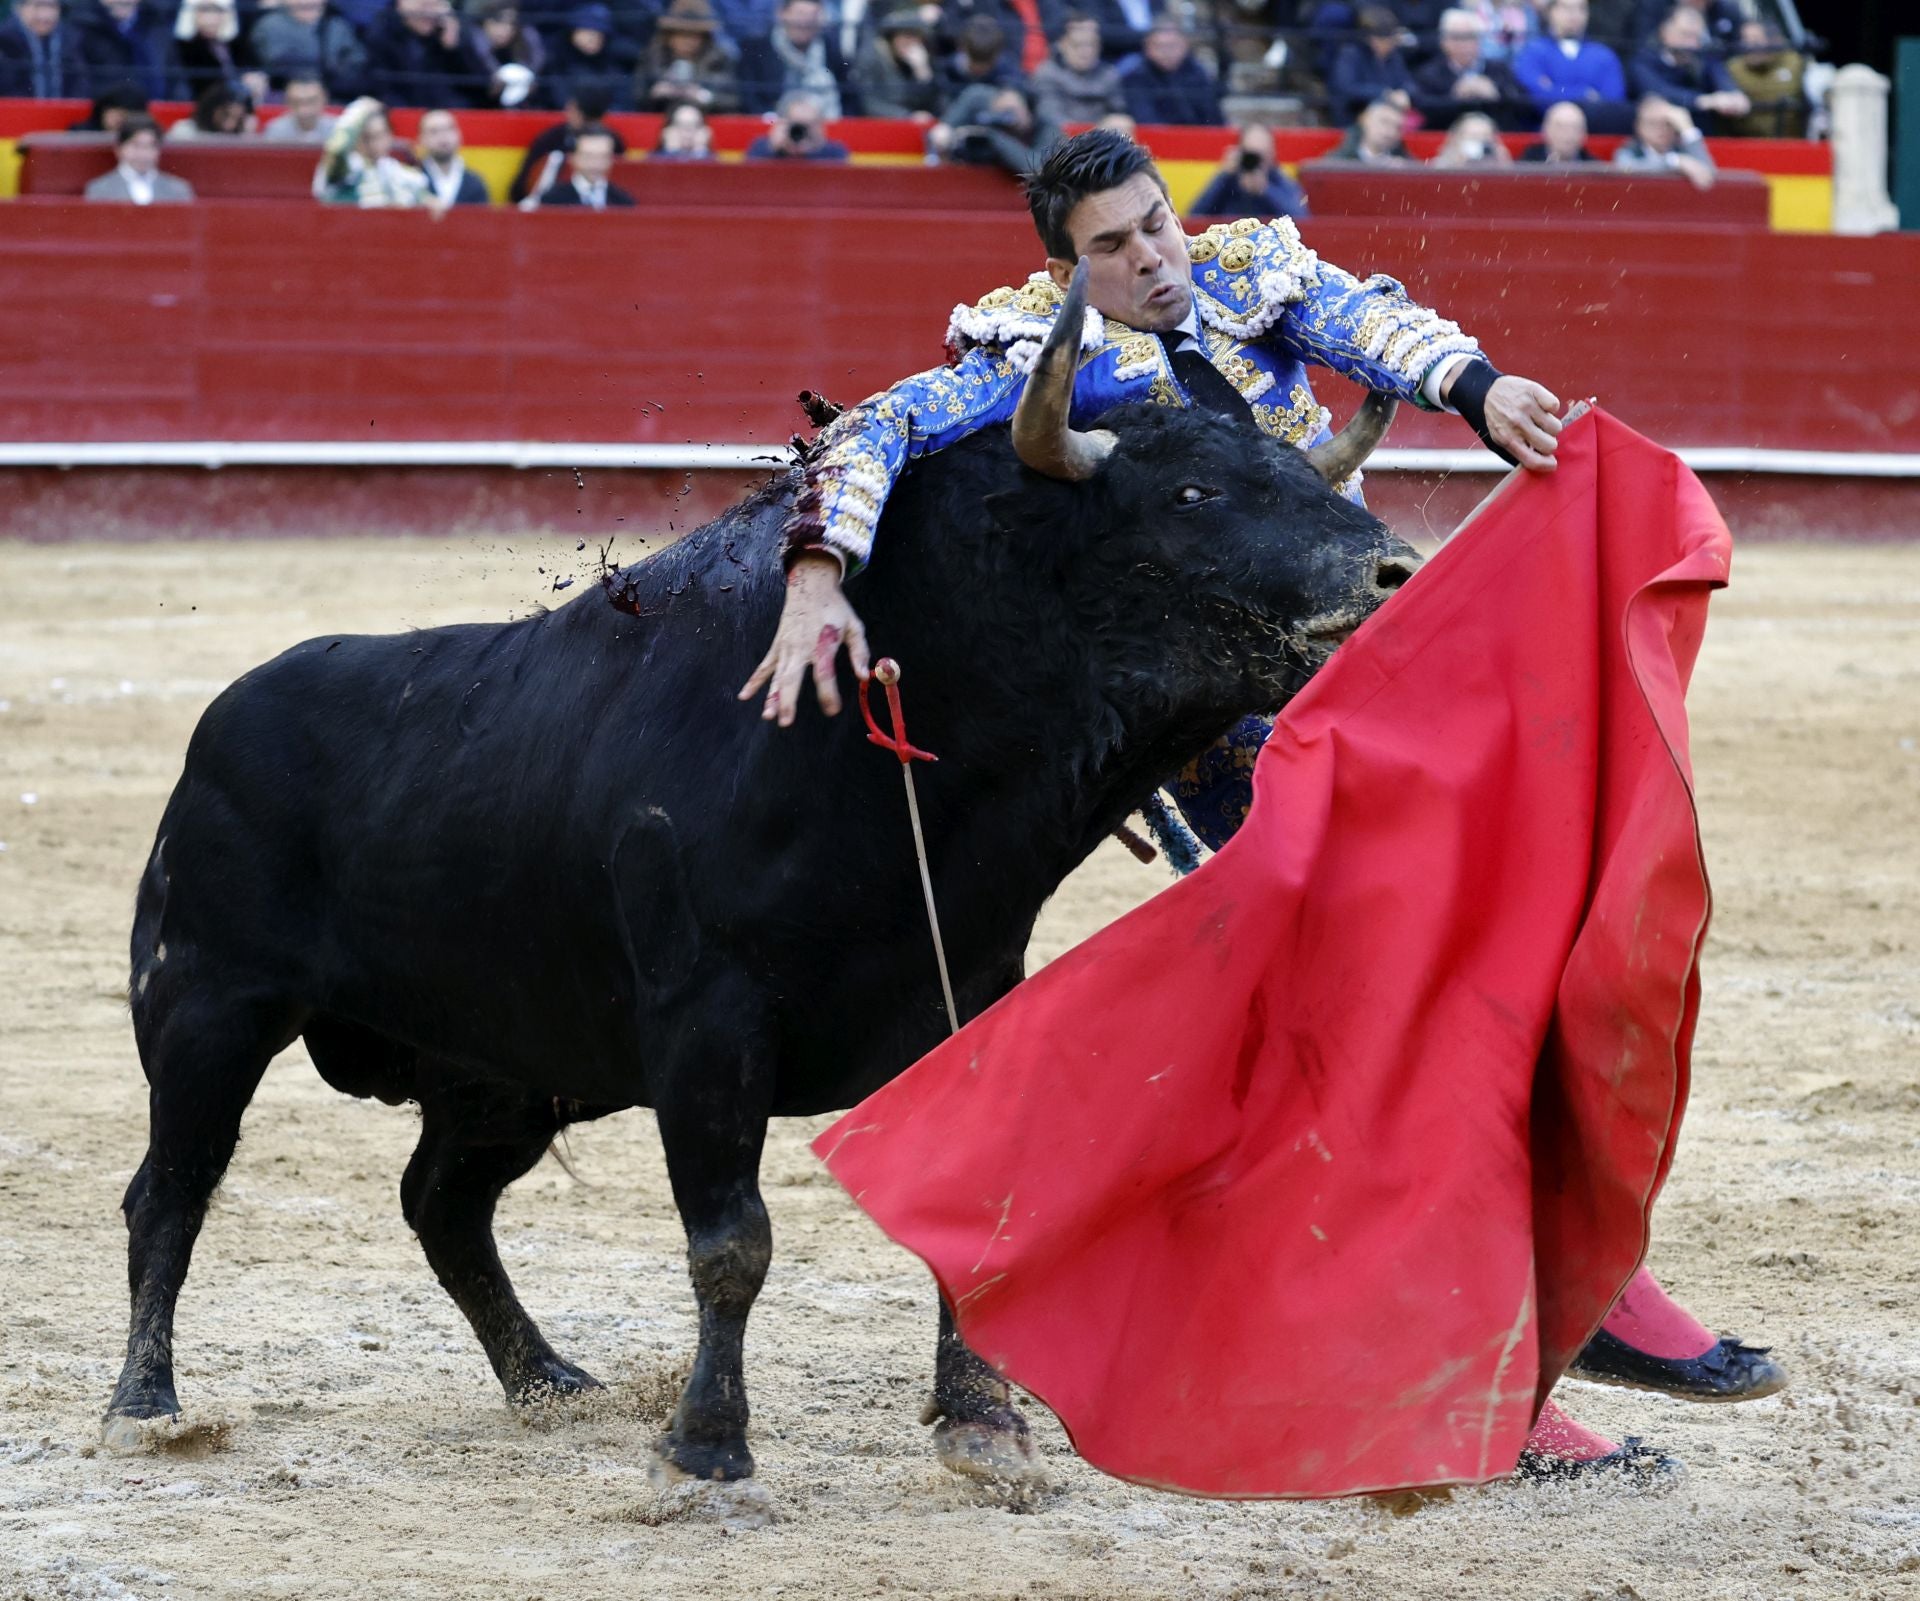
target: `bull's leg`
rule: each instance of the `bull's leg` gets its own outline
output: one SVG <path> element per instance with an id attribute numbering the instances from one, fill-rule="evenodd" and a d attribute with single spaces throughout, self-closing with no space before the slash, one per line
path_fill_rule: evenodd
<path id="1" fill-rule="evenodd" d="M 944 1299 L 941 1299 L 933 1397 L 922 1412 L 922 1422 L 935 1424 L 935 1448 L 940 1461 L 953 1471 L 975 1478 L 1024 1479 L 1038 1471 L 1028 1423 L 1013 1404 L 1010 1386 L 963 1342 Z"/>
<path id="2" fill-rule="evenodd" d="M 525 1099 L 504 1103 L 486 1091 L 448 1090 L 424 1100 L 421 1138 L 401 1183 L 402 1209 L 438 1279 L 473 1327 L 510 1402 L 524 1403 L 599 1387 L 590 1374 L 557 1356 L 522 1306 L 497 1254 L 491 1222 L 500 1193 L 537 1163 L 562 1125 L 550 1100 Z"/>
<path id="3" fill-rule="evenodd" d="M 657 1112 L 672 1188 L 688 1239 L 690 1274 L 699 1312 L 699 1341 L 693 1368 L 670 1425 L 657 1444 L 660 1455 L 677 1470 L 702 1479 L 731 1480 L 751 1476 L 754 1465 L 745 1437 L 749 1411 L 743 1371 L 743 1342 L 749 1312 L 767 1273 L 771 1254 L 771 1225 L 758 1189 L 758 1170 L 768 1121 L 769 1087 L 751 1076 L 683 1074 L 681 1094 L 661 1099 Z"/>
<path id="4" fill-rule="evenodd" d="M 130 1322 L 125 1362 L 107 1411 L 103 1437 L 110 1446 L 129 1449 L 140 1442 L 139 1420 L 176 1415 L 180 1410 L 174 1386 L 172 1342 L 175 1307 L 209 1202 L 236 1148 L 243 1114 L 272 1056 L 292 1039 L 295 1029 L 287 1007 L 259 999 L 212 998 L 183 975 L 189 953 L 174 952 L 174 974 L 158 966 L 159 984 L 181 1000 L 163 1005 L 158 995 L 135 998 L 136 1030 L 149 1083 L 150 1133 L 148 1150 L 122 1201 L 129 1232 Z"/>

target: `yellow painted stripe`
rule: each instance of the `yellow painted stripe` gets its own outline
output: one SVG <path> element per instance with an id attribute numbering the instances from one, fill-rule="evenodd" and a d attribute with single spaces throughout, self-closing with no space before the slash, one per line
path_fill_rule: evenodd
<path id="1" fill-rule="evenodd" d="M 1819 175 L 1765 174 L 1770 189 L 1770 223 L 1773 230 L 1824 233 L 1832 231 L 1833 182 L 1830 176 Z"/>
<path id="2" fill-rule="evenodd" d="M 15 140 L 9 139 L 0 139 L 0 198 L 12 198 L 18 194 L 19 174 L 21 161 Z"/>

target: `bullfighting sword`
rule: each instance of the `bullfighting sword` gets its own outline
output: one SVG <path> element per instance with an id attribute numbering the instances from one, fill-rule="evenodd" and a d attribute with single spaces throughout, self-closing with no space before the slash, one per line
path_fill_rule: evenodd
<path id="1" fill-rule="evenodd" d="M 884 687 L 893 730 L 891 736 L 881 729 L 870 706 L 869 679 L 862 678 L 859 687 L 860 708 L 868 729 L 868 741 L 892 752 L 898 758 L 902 773 L 922 889 L 951 1033 L 960 1031 L 931 880 L 912 767 L 914 760 L 933 762 L 939 758 L 908 743 L 899 689 L 901 670 L 896 660 L 886 656 L 875 664 L 871 677 Z"/>

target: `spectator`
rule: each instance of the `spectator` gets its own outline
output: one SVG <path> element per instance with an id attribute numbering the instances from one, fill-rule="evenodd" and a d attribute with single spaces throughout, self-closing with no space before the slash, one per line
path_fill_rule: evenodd
<path id="1" fill-rule="evenodd" d="M 587 124 L 578 131 L 570 160 L 571 172 L 568 180 L 548 187 L 539 199 L 542 207 L 583 207 L 596 210 L 634 207 L 635 201 L 631 193 L 608 181 L 616 156 L 616 143 L 610 130 L 598 124 Z"/>
<path id="2" fill-rule="evenodd" d="M 718 43 L 718 26 L 708 0 L 675 0 L 660 20 L 636 81 L 645 87 L 640 97 L 643 110 L 663 112 L 688 103 L 709 114 L 734 111 L 740 103 L 730 59 Z"/>
<path id="3" fill-rule="evenodd" d="M 1429 165 L 1442 170 L 1502 166 L 1510 164 L 1512 158 L 1500 139 L 1497 125 L 1486 112 L 1469 111 L 1463 114 L 1454 122 Z"/>
<path id="4" fill-rule="evenodd" d="M 1440 54 L 1413 74 L 1412 102 L 1427 120 L 1435 124 L 1452 122 L 1465 110 L 1483 110 L 1503 126 L 1518 126 L 1523 119 L 1530 125 L 1534 109 L 1521 93 L 1506 62 L 1492 59 L 1485 49 L 1485 24 L 1475 12 L 1455 7 L 1443 12 L 1439 28 Z"/>
<path id="5" fill-rule="evenodd" d="M 281 114 L 265 126 L 264 136 L 267 140 L 285 143 L 324 144 L 338 120 L 326 112 L 328 97 L 325 86 L 318 77 L 297 75 L 287 79 L 283 93 L 283 108 Z"/>
<path id="6" fill-rule="evenodd" d="M 931 53 L 932 28 L 917 8 L 903 7 L 885 14 L 851 74 L 865 114 L 877 117 L 909 118 L 922 123 L 933 121 L 943 107 L 945 96 Z"/>
<path id="7" fill-rule="evenodd" d="M 1373 165 L 1401 165 L 1409 163 L 1412 157 L 1403 142 L 1408 109 L 1395 99 L 1383 98 L 1366 107 L 1327 159 Z"/>
<path id="8" fill-rule="evenodd" d="M 1284 215 L 1301 221 L 1310 215 L 1306 198 L 1300 187 L 1277 166 L 1272 130 L 1262 124 L 1248 124 L 1224 154 L 1220 168 L 1189 210 L 1194 217 L 1225 218 L 1253 217 L 1267 219 Z"/>
<path id="9" fill-rule="evenodd" d="M 665 116 L 652 159 L 682 161 L 706 161 L 714 159 L 711 130 L 704 114 L 695 106 L 683 103 Z"/>
<path id="10" fill-rule="evenodd" d="M 776 20 L 776 0 L 712 0 L 726 45 L 736 60 L 747 41 L 763 39 L 772 31 Z"/>
<path id="11" fill-rule="evenodd" d="M 0 96 L 51 99 L 90 98 L 93 93 L 90 70 L 83 54 L 80 30 L 63 22 L 60 0 L 15 0 L 13 16 L 0 28 Z"/>
<path id="12" fill-rule="evenodd" d="M 1481 25 L 1483 54 L 1488 61 L 1506 61 L 1538 31 L 1540 18 L 1535 6 L 1523 0 L 1458 0 L 1456 7 L 1473 16 Z M 1446 25 L 1444 12 L 1440 23 L 1443 31 Z"/>
<path id="13" fill-rule="evenodd" d="M 591 85 L 582 88 L 568 98 L 563 109 L 563 120 L 537 134 L 530 143 L 515 177 L 509 187 L 509 200 L 521 204 L 552 183 L 565 159 L 571 152 L 580 129 L 589 124 L 599 124 L 610 108 L 609 98 L 601 86 Z M 625 141 L 614 131 L 616 154 L 625 154 Z"/>
<path id="14" fill-rule="evenodd" d="M 537 30 L 523 23 L 516 0 L 483 0 L 474 13 L 475 27 L 470 39 L 482 71 L 488 75 L 487 102 L 498 109 L 510 109 L 526 104 L 536 93 L 547 64 L 547 49 Z"/>
<path id="15" fill-rule="evenodd" d="M 1744 18 L 1752 9 L 1736 0 L 1679 0 L 1701 17 L 1705 36 L 1715 51 L 1725 51 L 1735 45 L 1741 32 Z M 1676 0 L 1637 0 L 1629 38 L 1636 45 L 1642 45 L 1655 36 L 1657 29 L 1675 7 Z"/>
<path id="16" fill-rule="evenodd" d="M 634 110 L 632 67 L 623 68 L 612 46 L 613 15 L 605 4 L 590 3 L 577 6 L 568 14 L 566 35 L 554 43 L 549 55 L 547 74 L 550 89 L 572 99 L 587 89 L 604 94 L 610 109 L 623 112 Z"/>
<path id="17" fill-rule="evenodd" d="M 1039 121 L 1024 90 L 1010 86 L 997 88 L 982 84 L 963 90 L 929 132 L 928 147 L 932 155 L 961 164 L 998 166 L 1017 174 L 1026 174 L 1062 136 L 1057 123 Z"/>
<path id="18" fill-rule="evenodd" d="M 851 158 L 848 147 L 825 136 L 825 109 L 820 99 L 810 91 L 795 90 L 783 97 L 777 109 L 775 122 L 769 133 L 755 140 L 745 152 L 747 159 L 793 159 L 843 163 Z"/>
<path id="19" fill-rule="evenodd" d="M 1411 41 L 1400 19 L 1385 5 L 1368 5 L 1359 10 L 1358 25 L 1363 39 L 1343 45 L 1335 56 L 1327 78 L 1329 116 L 1336 125 L 1348 122 L 1360 108 L 1390 93 L 1413 95 L 1415 79 L 1401 47 Z"/>
<path id="20" fill-rule="evenodd" d="M 491 200 L 484 181 L 468 169 L 461 154 L 462 132 L 452 111 L 440 108 L 426 111 L 421 115 L 415 142 L 420 161 L 420 170 L 434 199 L 442 209 L 458 205 L 489 205 Z"/>
<path id="21" fill-rule="evenodd" d="M 1085 13 L 1073 13 L 1067 19 L 1056 47 L 1055 58 L 1044 62 L 1032 75 L 1035 116 L 1054 123 L 1098 123 L 1103 116 L 1125 110 L 1126 99 L 1117 67 L 1101 59 L 1102 36 L 1098 22 Z"/>
<path id="22" fill-rule="evenodd" d="M 1633 137 L 1616 150 L 1613 165 L 1625 171 L 1645 173 L 1676 172 L 1686 177 L 1697 189 L 1709 189 L 1715 181 L 1714 163 L 1705 141 L 1685 109 L 1655 96 L 1646 96 L 1636 107 Z"/>
<path id="23" fill-rule="evenodd" d="M 1075 10 L 1092 18 L 1099 30 L 1102 59 L 1117 64 L 1142 50 L 1145 35 L 1153 20 L 1152 0 L 1081 0 Z"/>
<path id="24" fill-rule="evenodd" d="M 265 74 L 259 72 L 250 45 L 241 38 L 236 0 L 182 0 L 174 28 L 178 75 L 189 97 L 196 98 L 216 84 L 244 91 L 257 102 L 269 89 Z"/>
<path id="25" fill-rule="evenodd" d="M 134 91 L 143 102 L 170 98 L 175 92 L 176 66 L 168 16 L 142 0 L 99 0 L 92 14 L 79 19 L 80 49 L 88 67 L 96 96 L 122 87 Z"/>
<path id="26" fill-rule="evenodd" d="M 1757 137 L 1798 138 L 1805 135 L 1807 106 L 1805 93 L 1806 57 L 1788 45 L 1776 25 L 1755 21 L 1742 24 L 1738 52 L 1727 61 L 1729 75 L 1748 98 L 1752 108 L 1747 116 L 1728 128 L 1729 133 Z"/>
<path id="27" fill-rule="evenodd" d="M 1548 36 L 1532 40 L 1517 53 L 1514 63 L 1514 77 L 1540 110 L 1565 99 L 1581 104 L 1591 121 L 1624 122 L 1626 85 L 1620 61 L 1610 48 L 1587 39 L 1588 0 L 1548 0 L 1543 12 Z"/>
<path id="28" fill-rule="evenodd" d="M 94 96 L 86 117 L 68 125 L 66 132 L 117 132 L 128 115 L 148 113 L 147 99 L 130 85 L 122 83 Z"/>
<path id="29" fill-rule="evenodd" d="M 367 34 L 367 52 L 374 97 L 388 106 L 483 106 L 491 76 L 449 0 L 395 0 L 394 9 L 381 15 Z"/>
<path id="30" fill-rule="evenodd" d="M 1129 113 L 1138 124 L 1193 125 L 1213 126 L 1224 123 L 1218 86 L 1212 74 L 1191 54 L 1190 41 L 1178 22 L 1165 16 L 1155 19 L 1145 38 L 1141 54 L 1120 69 Z"/>
<path id="31" fill-rule="evenodd" d="M 1675 7 L 1661 24 L 1655 38 L 1632 59 L 1630 78 L 1637 96 L 1654 95 L 1684 108 L 1706 130 L 1718 132 L 1726 119 L 1744 118 L 1752 108 L 1747 96 L 1738 89 L 1725 66 L 1706 51 L 1706 23 L 1700 12 L 1683 5 Z"/>
<path id="32" fill-rule="evenodd" d="M 217 139 L 250 135 L 258 131 L 258 121 L 253 100 L 245 89 L 217 81 L 202 91 L 189 118 L 175 122 L 165 135 L 167 142 L 187 142 L 208 137 Z"/>
<path id="33" fill-rule="evenodd" d="M 326 0 L 282 0 L 278 6 L 260 12 L 248 36 L 253 58 L 273 88 L 283 88 L 291 78 L 319 79 L 332 102 L 345 103 L 361 94 L 369 82 L 367 50 L 347 18 L 330 9 Z"/>
<path id="34" fill-rule="evenodd" d="M 1001 87 L 1018 81 L 1017 75 L 1009 70 L 1005 29 L 990 16 L 979 15 L 968 19 L 957 33 L 955 49 L 945 64 L 946 97 L 949 101 L 968 88 L 978 85 Z"/>
<path id="35" fill-rule="evenodd" d="M 782 0 L 775 26 L 766 37 L 742 42 L 738 76 L 743 109 L 760 114 L 775 109 L 784 96 L 800 90 L 810 94 L 827 122 L 853 112 L 848 66 L 836 43 L 825 32 L 826 13 L 820 0 Z"/>
<path id="36" fill-rule="evenodd" d="M 1540 141 L 1526 147 L 1519 158 L 1520 162 L 1558 165 L 1594 162 L 1600 160 L 1586 146 L 1588 127 L 1585 112 L 1574 102 L 1562 101 L 1549 108 L 1542 122 Z"/>
<path id="37" fill-rule="evenodd" d="M 940 28 L 947 37 L 959 41 L 975 21 L 993 23 L 1000 31 L 1001 50 L 996 77 L 1000 84 L 1024 87 L 1031 72 L 1047 59 L 1049 37 L 1057 36 L 1061 23 L 1058 0 L 942 0 L 940 7 Z"/>
<path id="38" fill-rule="evenodd" d="M 394 138 L 385 107 L 378 101 L 364 96 L 344 109 L 327 141 L 314 179 L 315 196 L 329 203 L 357 206 L 364 209 L 410 209 L 429 205 L 432 198 L 424 175 L 394 155 Z"/>
<path id="39" fill-rule="evenodd" d="M 151 117 L 141 114 L 127 116 L 114 135 L 117 164 L 114 170 L 87 183 L 84 192 L 85 200 L 127 203 L 139 205 L 193 201 L 195 192 L 186 181 L 158 170 L 161 147 L 160 130 Z"/>

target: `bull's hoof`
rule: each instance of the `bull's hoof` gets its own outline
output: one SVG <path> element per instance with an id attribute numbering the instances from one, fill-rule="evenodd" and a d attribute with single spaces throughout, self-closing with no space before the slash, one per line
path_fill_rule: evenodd
<path id="1" fill-rule="evenodd" d="M 107 1414 L 102 1423 L 101 1443 L 110 1452 L 128 1454 L 146 1451 L 148 1444 L 149 1424 L 153 1418 L 168 1415 L 155 1412 L 138 1417 L 121 1411 Z"/>
<path id="2" fill-rule="evenodd" d="M 686 1440 L 669 1430 L 655 1441 L 653 1478 L 656 1484 L 664 1485 L 688 1479 L 719 1483 L 730 1483 L 751 1478 L 754 1472 L 754 1460 L 743 1440 L 714 1442 Z"/>
<path id="3" fill-rule="evenodd" d="M 1044 1476 L 1026 1421 L 1010 1409 L 999 1409 L 994 1416 L 972 1420 L 942 1418 L 935 1427 L 934 1444 L 937 1458 L 948 1470 L 967 1478 L 1005 1484 L 1034 1484 Z"/>
<path id="4" fill-rule="evenodd" d="M 507 1385 L 507 1399 L 516 1407 L 533 1408 L 602 1389 L 601 1383 L 582 1369 L 557 1357 L 532 1365 Z"/>

